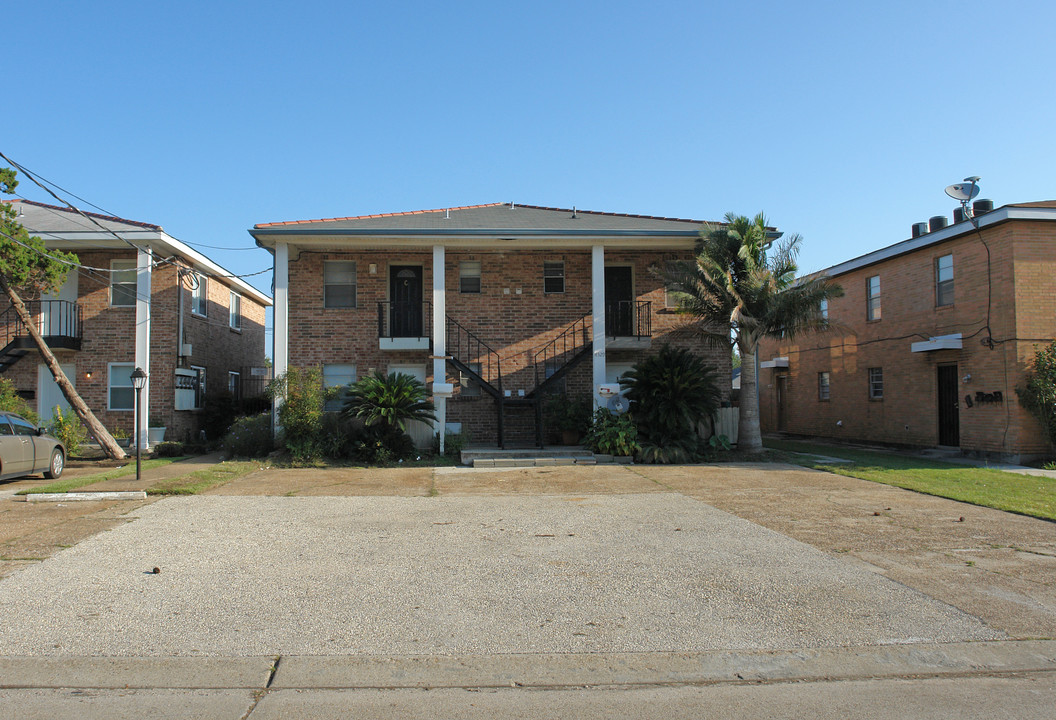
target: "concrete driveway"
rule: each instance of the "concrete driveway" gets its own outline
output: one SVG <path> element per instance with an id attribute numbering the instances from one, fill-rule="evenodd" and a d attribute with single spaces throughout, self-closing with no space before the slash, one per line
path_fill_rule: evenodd
<path id="1" fill-rule="evenodd" d="M 80 688 L 119 716 L 201 707 L 212 717 L 339 717 L 373 708 L 377 717 L 453 715 L 509 717 L 582 716 L 698 717 L 720 699 L 770 710 L 812 706 L 821 717 L 848 717 L 848 698 L 901 697 L 870 717 L 936 716 L 959 708 L 980 717 L 1047 717 L 1056 696 L 1056 525 L 828 474 L 784 466 L 723 465 L 681 468 L 608 466 L 487 471 L 456 469 L 259 471 L 201 497 L 173 498 L 135 508 L 125 522 L 1 580 L 0 705 L 48 717 L 81 716 L 86 699 L 62 688 Z M 796 693 L 788 680 L 812 683 L 819 693 Z M 448 688 L 421 696 L 421 687 Z M 383 700 L 370 688 L 389 688 Z"/>

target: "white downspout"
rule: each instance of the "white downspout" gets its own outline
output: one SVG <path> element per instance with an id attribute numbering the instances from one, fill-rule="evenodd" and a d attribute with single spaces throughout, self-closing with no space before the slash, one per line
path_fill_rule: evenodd
<path id="1" fill-rule="evenodd" d="M 441 245 L 433 245 L 432 289 L 433 323 L 433 382 L 432 386 L 434 403 L 438 422 L 439 451 L 443 455 L 445 448 L 446 422 L 446 399 L 451 396 L 453 389 L 452 385 L 446 382 L 446 279 L 445 247 Z"/>

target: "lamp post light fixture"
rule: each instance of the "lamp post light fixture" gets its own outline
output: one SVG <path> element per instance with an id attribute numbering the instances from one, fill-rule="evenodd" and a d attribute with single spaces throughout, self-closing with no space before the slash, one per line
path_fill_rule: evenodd
<path id="1" fill-rule="evenodd" d="M 136 426 L 135 430 L 136 446 L 136 478 L 138 483 L 141 476 L 141 450 L 142 446 L 141 401 L 141 393 L 146 384 L 148 376 L 146 372 L 141 368 L 137 367 L 130 376 L 135 390 L 136 399 L 135 404 L 135 422 Z"/>

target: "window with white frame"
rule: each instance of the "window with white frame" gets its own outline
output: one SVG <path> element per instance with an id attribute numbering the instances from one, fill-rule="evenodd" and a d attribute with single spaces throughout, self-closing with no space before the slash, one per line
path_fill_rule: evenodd
<path id="1" fill-rule="evenodd" d="M 232 329 L 241 330 L 242 326 L 241 299 L 240 295 L 232 291 L 230 294 L 229 317 L 229 325 Z"/>
<path id="2" fill-rule="evenodd" d="M 324 261 L 324 308 L 357 308 L 357 263 L 353 261 Z"/>
<path id="3" fill-rule="evenodd" d="M 477 294 L 481 293 L 481 261 L 464 261 L 459 263 L 459 292 L 465 294 Z"/>
<path id="4" fill-rule="evenodd" d="M 132 260 L 112 260 L 110 266 L 111 273 L 110 294 L 110 305 L 114 307 L 135 307 L 137 295 L 137 260 Z"/>
<path id="5" fill-rule="evenodd" d="M 880 278 L 878 274 L 867 279 L 867 320 L 872 321 L 881 319 L 881 293 Z"/>
<path id="6" fill-rule="evenodd" d="M 935 263 L 936 291 L 936 306 L 948 306 L 954 304 L 954 288 L 953 257 L 951 253 L 943 256 L 936 258 Z"/>
<path id="7" fill-rule="evenodd" d="M 830 398 L 830 372 L 818 372 L 818 397 L 819 401 L 828 401 Z"/>
<path id="8" fill-rule="evenodd" d="M 201 409 L 203 405 L 203 401 L 206 393 L 206 368 L 199 366 L 191 366 L 191 370 L 195 371 L 196 375 L 196 383 L 194 401 L 194 409 Z"/>
<path id="9" fill-rule="evenodd" d="M 323 378 L 324 388 L 329 391 L 334 388 L 333 395 L 326 400 L 324 410 L 330 412 L 337 412 L 342 410 L 348 397 L 348 386 L 356 380 L 356 366 L 352 364 L 323 364 Z"/>
<path id="10" fill-rule="evenodd" d="M 679 289 L 679 286 L 672 284 L 667 284 L 665 287 L 665 308 L 672 309 L 676 309 L 680 308 L 685 300 L 688 299 L 688 295 Z"/>
<path id="11" fill-rule="evenodd" d="M 878 400 L 883 399 L 883 375 L 882 368 L 875 367 L 868 369 L 869 397 L 872 400 Z"/>
<path id="12" fill-rule="evenodd" d="M 228 373 L 228 390 L 232 397 L 236 400 L 240 399 L 241 395 L 240 389 L 241 391 L 240 372 L 230 371 Z"/>
<path id="13" fill-rule="evenodd" d="M 108 367 L 108 410 L 135 410 L 135 390 L 131 376 L 135 369 L 134 363 L 111 363 Z"/>
<path id="14" fill-rule="evenodd" d="M 194 272 L 191 276 L 191 309 L 192 313 L 203 317 L 207 316 L 207 281 L 205 276 Z"/>
<path id="15" fill-rule="evenodd" d="M 829 316 L 828 300 L 823 298 L 820 302 L 820 307 L 819 307 L 821 318 L 824 320 L 828 320 Z"/>
<path id="16" fill-rule="evenodd" d="M 463 398 L 471 398 L 480 397 L 481 393 L 481 387 L 478 382 L 469 375 L 460 372 L 460 391 L 459 396 Z M 479 377 L 482 371 L 482 364 L 479 362 L 471 362 L 467 364 L 472 371 Z"/>
<path id="17" fill-rule="evenodd" d="M 544 262 L 544 293 L 563 293 L 565 290 L 565 266 L 564 262 Z"/>

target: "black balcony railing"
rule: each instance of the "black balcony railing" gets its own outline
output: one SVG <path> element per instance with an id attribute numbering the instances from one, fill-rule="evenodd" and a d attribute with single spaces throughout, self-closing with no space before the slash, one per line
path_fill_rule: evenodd
<path id="1" fill-rule="evenodd" d="M 426 301 L 418 302 L 381 301 L 377 303 L 378 321 L 378 338 L 426 338 L 431 337 L 432 327 L 432 304 Z"/>
<path id="2" fill-rule="evenodd" d="M 606 336 L 615 338 L 620 337 L 646 338 L 651 336 L 651 301 L 620 301 L 608 303 L 606 307 Z"/>
<path id="3" fill-rule="evenodd" d="M 82 322 L 81 307 L 74 302 L 58 300 L 45 300 L 43 301 L 26 301 L 24 304 L 37 330 L 51 348 L 79 349 L 82 336 Z M 9 307 L 0 314 L 0 348 L 6 347 L 13 342 L 29 337 L 29 332 L 13 306 Z"/>

